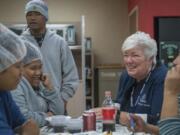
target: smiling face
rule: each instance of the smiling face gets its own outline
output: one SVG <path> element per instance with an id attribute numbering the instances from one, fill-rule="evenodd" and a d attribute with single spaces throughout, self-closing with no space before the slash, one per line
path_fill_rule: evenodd
<path id="1" fill-rule="evenodd" d="M 33 61 L 29 64 L 25 65 L 24 68 L 23 74 L 26 79 L 28 80 L 32 87 L 36 87 L 39 86 L 40 80 L 42 73 L 42 64 L 40 60 L 36 60 L 34 61 Z"/>
<path id="2" fill-rule="evenodd" d="M 145 57 L 144 53 L 144 49 L 141 47 L 137 46 L 131 49 L 129 49 L 123 52 L 123 58 L 126 69 L 129 75 L 139 81 L 145 78 L 149 71 L 152 65 L 152 59 L 149 59 Z"/>
<path id="3" fill-rule="evenodd" d="M 0 90 L 11 90 L 16 89 L 17 86 L 20 81 L 22 73 L 22 62 L 18 62 L 12 65 L 8 68 L 0 73 Z"/>

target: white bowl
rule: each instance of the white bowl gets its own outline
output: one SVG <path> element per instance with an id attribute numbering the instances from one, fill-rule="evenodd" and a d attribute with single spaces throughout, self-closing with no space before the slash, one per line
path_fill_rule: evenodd
<path id="1" fill-rule="evenodd" d="M 78 130 L 81 131 L 82 129 L 83 122 L 82 119 L 70 119 L 67 124 L 67 127 L 66 127 L 68 131 Z"/>
<path id="2" fill-rule="evenodd" d="M 71 118 L 70 116 L 58 115 L 54 115 L 56 116 L 47 117 L 46 119 L 49 123 L 51 126 L 66 126 L 68 122 Z"/>

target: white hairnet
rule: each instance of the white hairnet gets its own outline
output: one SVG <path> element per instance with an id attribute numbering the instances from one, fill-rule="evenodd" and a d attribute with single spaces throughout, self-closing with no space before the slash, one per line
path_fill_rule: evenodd
<path id="1" fill-rule="evenodd" d="M 19 61 L 25 56 L 26 52 L 26 48 L 23 42 L 20 38 L 20 37 L 15 34 L 2 24 L 0 22 L 0 72 L 1 72 L 9 67 L 13 64 L 14 64 Z"/>
<path id="2" fill-rule="evenodd" d="M 42 0 L 31 0 L 26 4 L 25 9 L 25 14 L 27 14 L 29 12 L 35 11 L 41 13 L 46 19 L 47 21 L 48 19 L 48 6 L 46 2 Z"/>
<path id="3" fill-rule="evenodd" d="M 40 51 L 39 48 L 34 45 L 28 41 L 24 40 L 24 43 L 27 49 L 27 51 L 26 55 L 23 59 L 22 61 L 24 65 L 31 63 L 32 61 L 39 60 L 42 62 L 42 56 Z"/>

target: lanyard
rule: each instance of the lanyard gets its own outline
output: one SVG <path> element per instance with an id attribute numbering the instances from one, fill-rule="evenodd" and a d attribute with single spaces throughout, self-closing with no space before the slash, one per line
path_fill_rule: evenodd
<path id="1" fill-rule="evenodd" d="M 151 69 L 144 83 L 142 89 L 141 87 L 140 93 L 137 98 L 135 104 L 133 104 L 133 96 L 135 89 L 135 88 L 134 86 L 131 93 L 130 102 L 130 106 L 132 107 L 136 107 L 138 102 L 139 102 L 140 98 L 141 97 L 143 92 L 144 92 L 144 87 L 145 89 L 146 84 L 148 81 L 151 75 L 152 71 L 154 68 L 151 68 Z"/>

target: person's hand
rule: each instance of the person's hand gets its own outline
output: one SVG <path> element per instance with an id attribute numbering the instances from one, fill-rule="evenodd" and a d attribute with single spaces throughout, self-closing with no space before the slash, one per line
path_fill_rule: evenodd
<path id="1" fill-rule="evenodd" d="M 130 114 L 130 116 L 134 123 L 134 129 L 131 130 L 134 130 L 136 132 L 145 132 L 147 127 L 146 128 L 146 123 L 144 121 L 141 117 L 134 114 Z M 130 127 L 131 129 L 131 125 L 127 125 Z"/>
<path id="2" fill-rule="evenodd" d="M 121 112 L 120 115 L 120 122 L 121 124 L 126 126 L 129 125 L 130 121 L 129 117 L 129 113 L 125 112 Z"/>
<path id="3" fill-rule="evenodd" d="M 49 90 L 53 90 L 53 86 L 49 76 L 50 75 L 44 74 L 41 75 L 41 80 L 44 86 Z"/>
<path id="4" fill-rule="evenodd" d="M 129 130 L 133 131 L 134 132 L 143 132 L 143 130 L 145 127 L 145 123 L 141 117 L 134 114 L 130 114 L 127 112 L 121 112 L 120 117 L 120 123 L 123 125 L 127 126 Z"/>
<path id="5" fill-rule="evenodd" d="M 49 116 L 48 117 L 55 115 L 51 112 L 50 112 L 45 113 Z"/>
<path id="6" fill-rule="evenodd" d="M 175 67 L 172 67 L 172 69 L 168 71 L 165 81 L 165 86 L 164 84 L 165 88 L 165 91 L 168 91 L 172 93 L 172 94 L 176 94 L 180 92 L 180 65 L 176 65 Z"/>
<path id="7" fill-rule="evenodd" d="M 126 112 L 121 112 L 120 117 L 120 123 L 123 125 L 127 126 L 129 130 L 133 131 L 134 132 L 145 132 L 146 130 L 146 123 L 143 119 L 142 116 L 138 116 L 138 114 L 134 114 Z"/>
<path id="8" fill-rule="evenodd" d="M 39 135 L 40 133 L 39 127 L 38 126 L 34 120 L 30 119 L 28 120 L 26 120 L 28 121 L 24 123 L 21 128 L 21 135 Z"/>
<path id="9" fill-rule="evenodd" d="M 126 126 L 128 129 L 129 130 L 134 132 L 135 131 L 134 127 L 135 129 L 135 121 L 134 123 L 133 119 L 128 112 L 121 112 L 120 115 L 120 124 Z"/>
<path id="10" fill-rule="evenodd" d="M 164 97 L 162 109 L 161 113 L 161 117 L 162 119 L 168 117 L 173 117 L 178 115 L 178 101 L 177 97 L 180 91 L 180 65 L 176 65 L 175 67 L 172 67 L 172 69 L 168 71 L 165 81 L 164 90 Z"/>
<path id="11" fill-rule="evenodd" d="M 134 126 L 132 130 L 131 125 L 128 125 L 128 128 L 134 132 L 140 132 L 149 133 L 155 135 L 159 135 L 159 130 L 158 126 L 152 125 L 145 122 L 142 117 L 135 114 L 129 114 L 130 117 L 134 124 Z"/>
<path id="12" fill-rule="evenodd" d="M 96 116 L 96 120 L 102 120 L 102 107 L 99 107 L 97 108 L 90 109 L 95 112 Z"/>

